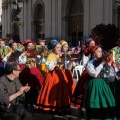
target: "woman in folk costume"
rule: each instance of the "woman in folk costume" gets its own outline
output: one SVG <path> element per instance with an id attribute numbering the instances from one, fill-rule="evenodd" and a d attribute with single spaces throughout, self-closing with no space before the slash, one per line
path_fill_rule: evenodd
<path id="1" fill-rule="evenodd" d="M 92 47 L 90 46 L 95 46 L 95 42 L 92 38 L 88 38 L 86 41 L 86 47 L 83 53 L 82 61 L 84 66 L 86 65 L 89 60 L 90 60 L 91 56 L 88 51 L 90 51 L 88 50 Z"/>
<path id="2" fill-rule="evenodd" d="M 117 45 L 119 45 L 111 49 L 108 53 L 110 57 L 109 56 L 109 60 L 111 63 L 112 64 L 120 71 L 120 37 L 117 42 Z M 114 90 L 113 93 L 115 97 L 116 102 L 116 106 L 117 110 L 116 109 L 117 113 L 117 117 L 120 118 L 120 104 L 119 100 L 120 102 L 120 97 L 119 93 L 120 89 L 120 79 L 119 75 L 120 77 L 120 72 L 118 72 L 117 75 L 116 79 L 111 86 L 113 89 Z"/>
<path id="3" fill-rule="evenodd" d="M 39 40 L 38 42 L 40 46 L 41 46 L 43 50 L 41 56 L 41 61 L 37 66 L 40 70 L 42 73 L 44 77 L 48 71 L 47 67 L 46 69 L 46 65 L 45 62 L 46 64 L 46 59 L 49 53 L 49 51 L 45 43 L 45 40 Z"/>
<path id="4" fill-rule="evenodd" d="M 86 70 L 84 70 L 79 79 L 77 83 L 71 99 L 71 105 L 78 108 L 78 109 L 80 113 L 81 114 L 82 114 L 82 110 L 84 101 L 85 89 L 85 87 L 84 87 L 86 83 L 88 80 L 88 74 Z M 87 63 L 92 57 L 90 53 L 90 49 L 94 46 L 95 46 L 95 41 L 91 38 L 90 38 L 86 40 L 86 47 L 84 51 L 82 60 L 84 67 L 85 67 Z"/>
<path id="5" fill-rule="evenodd" d="M 76 66 L 79 59 L 79 52 L 75 47 L 74 51 L 70 51 L 69 49 L 69 45 L 68 44 L 65 40 L 61 40 L 60 43 L 62 47 L 61 50 L 61 57 L 63 60 L 64 61 L 65 56 L 66 56 L 68 68 L 71 69 L 75 66 Z"/>
<path id="6" fill-rule="evenodd" d="M 62 48 L 61 49 L 60 56 L 62 57 L 60 57 L 62 60 L 63 62 L 65 57 L 66 57 L 67 67 L 71 69 L 72 67 L 71 59 L 72 60 L 69 50 L 68 52 L 69 48 L 68 43 L 66 41 L 62 40 L 60 42 Z"/>
<path id="7" fill-rule="evenodd" d="M 5 64 L 7 61 L 7 54 L 11 52 L 11 49 L 7 46 L 5 46 L 5 41 L 1 39 L 0 40 L 0 75 L 1 77 L 4 73 L 4 68 Z"/>
<path id="8" fill-rule="evenodd" d="M 108 120 L 116 120 L 115 105 L 115 100 L 112 93 L 110 88 L 105 79 L 108 75 L 102 70 L 104 70 L 104 66 L 107 62 L 107 64 L 110 63 L 105 60 L 101 60 L 102 56 L 102 48 L 98 46 L 93 46 L 90 51 L 92 56 L 93 56 L 93 59 L 88 62 L 86 66 L 86 71 L 88 72 L 89 76 L 89 80 L 86 84 L 85 86 L 86 90 L 85 99 L 85 105 L 87 117 L 88 120 L 97 120 L 101 119 Z"/>
<path id="9" fill-rule="evenodd" d="M 73 80 L 71 72 L 69 69 L 65 69 L 59 68 L 59 67 L 62 62 L 60 56 L 61 49 L 61 45 L 57 40 L 53 40 L 48 44 L 49 49 L 52 49 L 52 53 L 51 53 L 48 55 L 46 64 L 49 71 L 46 75 L 45 80 L 43 84 L 42 88 L 39 95 L 36 108 L 41 111 L 46 112 L 48 112 L 52 114 L 65 115 L 70 113 L 70 98 L 72 94 L 73 82 Z"/>
<path id="10" fill-rule="evenodd" d="M 28 104 L 32 104 L 30 105 L 36 104 L 39 90 L 40 90 L 43 82 L 43 78 L 44 79 L 40 71 L 36 66 L 37 62 L 36 64 L 37 60 L 37 54 L 38 56 L 41 52 L 41 48 L 40 46 L 36 46 L 32 41 L 28 39 L 29 40 L 25 40 L 23 44 L 25 46 L 26 50 L 26 52 L 22 54 L 24 55 L 22 56 L 26 56 L 27 60 L 26 59 L 26 63 L 24 63 L 23 64 L 25 64 L 25 68 L 22 70 L 19 77 L 22 84 L 23 85 L 27 84 L 28 83 L 31 88 L 31 89 L 26 95 L 25 103 Z M 22 60 L 21 60 L 21 64 L 22 64 Z M 22 57 L 20 58 L 22 59 Z"/>
<path id="11" fill-rule="evenodd" d="M 19 58 L 22 53 L 24 49 L 23 45 L 21 48 L 19 48 L 18 43 L 14 42 L 11 44 L 11 53 L 9 53 L 8 60 L 8 62 L 14 62 L 12 61 L 19 63 L 17 64 L 21 64 L 19 62 Z"/>
<path id="12" fill-rule="evenodd" d="M 108 52 L 110 56 L 110 57 L 115 64 L 116 64 L 120 71 L 120 37 L 117 42 L 117 45 L 119 45 L 115 47 L 108 51 Z"/>

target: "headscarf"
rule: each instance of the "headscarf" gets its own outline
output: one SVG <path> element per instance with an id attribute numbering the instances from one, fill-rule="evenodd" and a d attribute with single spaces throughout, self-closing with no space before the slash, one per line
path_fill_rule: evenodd
<path id="1" fill-rule="evenodd" d="M 96 45 L 97 46 L 92 46 L 90 49 L 90 53 L 92 56 L 95 52 L 95 51 L 100 47 Z"/>
<path id="2" fill-rule="evenodd" d="M 87 47 L 87 45 L 92 41 L 93 41 L 93 38 L 90 38 L 86 39 L 85 43 Z"/>
<path id="3" fill-rule="evenodd" d="M 96 45 L 94 46 L 93 46 L 86 48 L 84 52 L 85 56 L 88 56 L 90 53 L 92 56 L 97 49 L 98 48 L 100 47 Z"/>
<path id="4" fill-rule="evenodd" d="M 27 46 L 29 42 L 30 43 L 31 43 L 33 42 L 29 39 L 26 39 L 25 41 L 24 39 L 23 46 Z"/>
<path id="5" fill-rule="evenodd" d="M 55 47 L 59 42 L 56 40 L 51 40 L 48 45 L 48 49 L 50 50 L 54 48 L 55 48 Z"/>
<path id="6" fill-rule="evenodd" d="M 66 44 L 68 44 L 65 40 L 61 40 L 60 43 L 62 47 Z"/>

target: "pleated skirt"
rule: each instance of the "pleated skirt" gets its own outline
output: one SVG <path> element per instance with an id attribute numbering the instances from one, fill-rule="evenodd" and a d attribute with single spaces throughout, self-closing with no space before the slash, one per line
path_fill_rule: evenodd
<path id="1" fill-rule="evenodd" d="M 64 70 L 54 70 L 47 73 L 46 77 L 40 92 L 39 97 L 38 95 L 37 105 L 36 107 L 39 111 L 52 114 L 64 115 L 65 114 L 70 114 L 70 99 L 72 95 L 73 89 L 74 91 L 74 86 L 72 74 L 70 70 L 66 69 Z"/>
<path id="2" fill-rule="evenodd" d="M 115 104 L 115 100 L 109 86 L 104 79 L 95 79 L 88 81 L 86 85 L 85 102 L 85 106 L 87 115 L 87 119 L 90 120 L 116 120 L 116 113 L 115 109 L 116 105 Z"/>

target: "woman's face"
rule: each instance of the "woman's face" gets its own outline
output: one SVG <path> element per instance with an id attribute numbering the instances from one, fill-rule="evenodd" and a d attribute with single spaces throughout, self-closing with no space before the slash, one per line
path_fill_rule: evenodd
<path id="1" fill-rule="evenodd" d="M 68 44 L 65 44 L 62 48 L 62 50 L 63 52 L 67 52 L 68 50 Z"/>
<path id="2" fill-rule="evenodd" d="M 33 43 L 28 43 L 27 48 L 28 49 L 33 50 L 34 48 L 34 47 Z"/>
<path id="3" fill-rule="evenodd" d="M 45 46 L 45 42 L 41 41 L 40 44 L 40 46 L 44 47 Z"/>
<path id="4" fill-rule="evenodd" d="M 95 52 L 94 55 L 94 57 L 98 59 L 102 57 L 102 48 L 99 47 Z"/>
<path id="5" fill-rule="evenodd" d="M 12 45 L 12 49 L 15 50 L 16 50 L 17 46 L 17 43 L 13 43 Z"/>
<path id="6" fill-rule="evenodd" d="M 54 49 L 54 53 L 56 54 L 60 54 L 61 50 L 61 44 L 57 44 Z"/>
<path id="7" fill-rule="evenodd" d="M 1 47 L 5 46 L 5 42 L 4 41 L 0 41 L 0 47 Z"/>
<path id="8" fill-rule="evenodd" d="M 88 46 L 90 46 L 88 47 L 95 46 L 95 41 L 93 40 L 91 41 L 90 42 Z"/>

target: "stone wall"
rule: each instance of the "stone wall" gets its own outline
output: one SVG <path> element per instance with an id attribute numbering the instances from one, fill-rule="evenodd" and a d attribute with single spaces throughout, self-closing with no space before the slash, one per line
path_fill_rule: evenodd
<path id="1" fill-rule="evenodd" d="M 61 38 L 67 36 L 68 34 L 68 24 L 66 20 L 66 18 L 68 14 L 69 8 L 69 4 L 71 0 L 24 0 L 24 5 L 21 11 L 20 16 L 21 14 L 21 19 L 24 23 L 24 26 L 19 28 L 19 32 L 21 41 L 28 38 L 33 39 L 35 38 L 35 28 L 33 23 L 34 21 L 35 7 L 36 9 L 37 4 L 42 4 L 45 8 L 45 38 L 52 38 L 57 37 Z M 113 23 L 113 0 L 84 0 L 84 10 L 83 33 L 83 37 L 88 37 L 90 34 L 90 30 L 98 24 L 104 23 L 103 24 Z M 11 33 L 13 32 L 13 28 L 11 28 L 12 19 L 14 11 L 12 1 L 14 0 L 2 0 L 4 1 L 8 1 L 8 5 L 3 8 L 2 19 L 2 25 L 3 27 L 2 34 L 3 39 L 7 33 Z"/>

